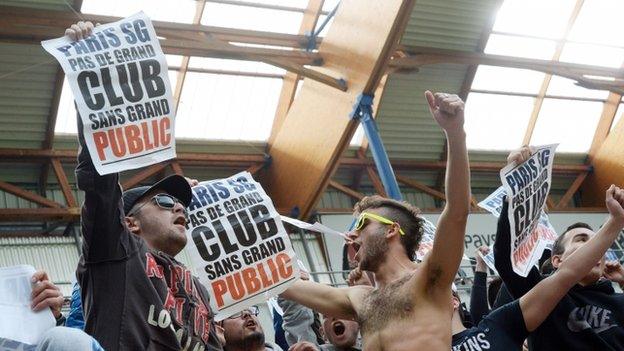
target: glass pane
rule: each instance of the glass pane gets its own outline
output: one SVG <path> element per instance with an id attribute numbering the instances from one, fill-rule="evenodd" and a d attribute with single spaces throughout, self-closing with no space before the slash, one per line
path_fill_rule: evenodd
<path id="1" fill-rule="evenodd" d="M 282 74 L 287 73 L 283 69 L 260 62 L 224 59 L 197 57 L 192 57 L 189 62 L 189 68 L 198 68 L 211 69 L 226 70 L 244 72 L 259 73 Z"/>
<path id="2" fill-rule="evenodd" d="M 279 32 L 282 33 L 297 34 L 299 29 L 303 14 L 301 13 L 267 9 L 263 9 L 206 2 L 206 4 L 201 23 L 205 25 L 261 31 Z"/>
<path id="3" fill-rule="evenodd" d="M 502 67 L 488 66 L 480 65 L 477 70 L 472 86 L 472 90 L 484 90 L 499 91 L 519 93 L 529 93 L 538 94 L 545 75 L 544 73 L 528 70 L 515 69 Z"/>
<path id="4" fill-rule="evenodd" d="M 618 48 L 595 45 L 572 43 L 567 43 L 564 47 L 559 61 L 566 62 L 602 66 L 616 68 L 621 67 L 624 62 L 624 49 Z"/>
<path id="5" fill-rule="evenodd" d="M 308 3 L 308 0 L 250 0 L 252 1 L 247 0 L 243 0 L 241 1 L 263 4 L 283 6 L 288 7 L 292 7 L 301 8 L 305 9 Z M 238 1 L 240 0 L 235 0 Z"/>
<path id="6" fill-rule="evenodd" d="M 565 78 L 557 76 L 552 76 L 547 92 L 547 95 L 558 96 L 591 98 L 606 99 L 609 93 L 608 91 L 600 90 L 587 89 L 576 85 L 575 81 Z"/>
<path id="7" fill-rule="evenodd" d="M 233 140 L 266 141 L 269 136 L 282 84 L 282 79 L 233 76 L 188 72 L 185 81 L 176 120 L 176 137 L 184 138 L 220 140 Z"/>
<path id="8" fill-rule="evenodd" d="M 599 102 L 575 101 L 569 100 L 549 99 L 545 99 L 542 106 L 531 141 L 532 145 L 542 145 L 546 144 L 559 143 L 558 152 L 576 152 L 583 153 L 589 150 L 603 107 L 603 103 Z"/>
<path id="9" fill-rule="evenodd" d="M 577 19 L 568 37 L 569 40 L 608 45 L 624 46 L 624 37 L 621 33 L 621 21 L 624 10 L 624 1 L 618 0 L 593 0 L 591 1 L 585 1 Z"/>
<path id="10" fill-rule="evenodd" d="M 485 49 L 485 53 L 491 54 L 548 60 L 552 60 L 556 47 L 556 42 L 552 40 L 548 40 L 528 38 L 504 35 L 491 34 Z"/>
<path id="11" fill-rule="evenodd" d="M 505 0 L 497 15 L 495 24 L 493 28 L 496 31 L 515 33 L 550 38 L 561 38 L 564 33 L 566 25 L 575 4 L 576 0 Z"/>
<path id="12" fill-rule="evenodd" d="M 495 150 L 510 150 L 519 147 L 522 143 L 526 126 L 534 105 L 534 98 L 474 93 L 469 94 L 465 111 L 465 127 L 467 135 L 467 148 L 472 149 Z"/>
<path id="13" fill-rule="evenodd" d="M 177 67 L 181 66 L 183 58 L 183 56 L 177 55 L 165 55 L 166 57 L 168 67 Z"/>
<path id="14" fill-rule="evenodd" d="M 84 0 L 83 4 L 81 9 L 83 13 L 107 15 L 125 17 L 143 11 L 153 20 L 187 23 L 192 23 L 196 10 L 196 0 L 190 0 L 109 0 L 105 1 L 97 0 Z"/>

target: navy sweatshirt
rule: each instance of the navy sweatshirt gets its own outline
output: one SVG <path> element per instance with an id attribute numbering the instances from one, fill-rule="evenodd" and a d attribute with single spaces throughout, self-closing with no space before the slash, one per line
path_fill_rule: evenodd
<path id="1" fill-rule="evenodd" d="M 624 350 L 624 294 L 616 293 L 609 280 L 601 280 L 589 286 L 575 285 L 563 298 L 543 323 L 529 337 L 529 348 L 534 351 L 577 350 Z M 505 200 L 498 222 L 496 240 L 494 245 L 495 263 L 496 268 L 512 296 L 517 299 L 527 292 L 540 282 L 543 277 L 535 266 L 526 277 L 521 277 L 513 271 L 510 259 L 510 227 L 508 219 L 508 204 Z"/>

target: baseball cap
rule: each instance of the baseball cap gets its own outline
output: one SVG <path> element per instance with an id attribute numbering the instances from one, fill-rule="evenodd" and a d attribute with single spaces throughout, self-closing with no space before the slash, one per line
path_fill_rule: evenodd
<path id="1" fill-rule="evenodd" d="M 170 195 L 174 196 L 177 199 L 186 207 L 188 207 L 192 198 L 192 190 L 187 180 L 183 176 L 177 175 L 171 175 L 150 186 L 146 186 L 136 187 L 123 192 L 123 202 L 124 214 L 127 215 L 134 206 L 138 200 L 140 200 L 145 194 L 154 189 L 159 189 Z"/>

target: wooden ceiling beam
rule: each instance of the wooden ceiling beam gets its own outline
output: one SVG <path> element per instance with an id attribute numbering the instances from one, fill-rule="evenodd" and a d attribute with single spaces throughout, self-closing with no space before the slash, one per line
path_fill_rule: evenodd
<path id="1" fill-rule="evenodd" d="M 400 175 L 396 175 L 396 180 L 410 187 L 421 191 L 425 193 L 441 200 L 446 201 L 446 197 L 444 193 L 434 189 L 420 182 L 408 178 Z"/>
<path id="2" fill-rule="evenodd" d="M 328 183 L 329 186 L 353 198 L 357 200 L 361 200 L 365 195 L 352 189 L 333 180 L 330 180 Z"/>
<path id="3" fill-rule="evenodd" d="M 56 176 L 59 185 L 65 198 L 68 207 L 77 207 L 77 203 L 66 175 L 63 169 L 61 162 L 57 159 L 52 159 L 51 164 Z"/>
<path id="4" fill-rule="evenodd" d="M 52 208 L 61 208 L 62 205 L 37 194 L 6 182 L 0 181 L 0 190 L 7 192 L 16 196 L 24 199 L 38 204 L 44 206 Z"/>
<path id="5" fill-rule="evenodd" d="M 589 174 L 589 172 L 581 172 L 576 178 L 564 195 L 556 205 L 555 208 L 560 209 L 566 207 L 574 195 L 579 189 L 586 178 Z"/>
<path id="6" fill-rule="evenodd" d="M 59 221 L 71 222 L 80 220 L 80 210 L 79 206 L 74 208 L 12 208 L 0 209 L 0 222 L 36 222 Z"/>
<path id="7" fill-rule="evenodd" d="M 302 35 L 298 35 L 272 32 L 229 28 L 222 27 L 159 21 L 152 21 L 156 31 L 171 31 L 175 33 L 197 33 L 201 32 L 227 42 L 297 48 L 307 48 L 308 38 Z M 66 11 L 45 10 L 10 6 L 0 6 L 0 20 L 8 25 L 1 28 L 0 33 L 8 33 L 11 29 L 13 33 L 20 33 L 26 37 L 31 33 L 40 40 L 39 36 L 45 36 L 49 39 L 59 36 L 59 32 L 50 32 L 50 27 L 60 29 L 62 34 L 65 28 L 79 20 L 74 14 Z M 121 17 L 97 15 L 82 13 L 83 18 L 94 23 L 108 23 L 117 21 L 123 18 Z M 319 37 L 317 43 L 322 42 Z"/>
<path id="8" fill-rule="evenodd" d="M 358 124 L 348 117 L 359 94 L 373 94 L 385 72 L 385 68 L 401 35 L 396 29 L 410 16 L 415 0 L 386 0 L 382 2 L 371 0 L 343 0 L 336 13 L 333 23 L 318 50 L 324 61 L 319 71 L 333 77 L 343 77 L 349 82 L 348 91 L 342 92 L 312 80 L 304 80 L 303 85 L 273 143 L 268 151 L 273 159 L 271 167 L 267 171 L 263 180 L 276 206 L 288 208 L 300 208 L 300 218 L 307 218 L 320 198 L 337 168 L 344 151 L 348 146 Z"/>
<path id="9" fill-rule="evenodd" d="M 285 119 L 296 94 L 298 85 L 303 76 L 295 72 L 288 71 L 285 75 L 283 79 L 282 87 L 275 114 L 270 135 L 267 144 L 267 149 L 270 148 Z M 309 0 L 306 8 L 298 31 L 299 35 L 305 35 L 313 32 L 316 27 L 318 21 L 319 15 L 322 10 L 324 4 L 324 0 Z"/>

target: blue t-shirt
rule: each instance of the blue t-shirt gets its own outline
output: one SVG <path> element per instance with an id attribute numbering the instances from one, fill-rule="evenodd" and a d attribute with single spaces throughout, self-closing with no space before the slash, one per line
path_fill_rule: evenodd
<path id="1" fill-rule="evenodd" d="M 526 328 L 522 312 L 519 305 L 519 300 L 501 306 L 501 307 L 491 312 L 476 326 L 453 335 L 452 342 L 452 351 L 466 351 L 499 350 L 506 351 L 521 350 L 523 342 L 527 338 L 529 333 Z"/>

